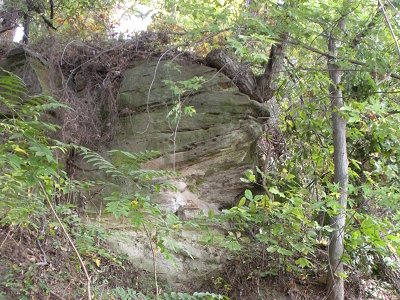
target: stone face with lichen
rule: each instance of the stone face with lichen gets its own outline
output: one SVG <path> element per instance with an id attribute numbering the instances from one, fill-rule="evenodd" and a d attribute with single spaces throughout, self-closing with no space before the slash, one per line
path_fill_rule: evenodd
<path id="1" fill-rule="evenodd" d="M 124 73 L 118 95 L 118 105 L 119 117 L 114 127 L 115 134 L 108 148 L 137 152 L 147 150 L 159 150 L 162 156 L 147 163 L 144 167 L 158 169 L 172 169 L 174 165 L 181 176 L 178 181 L 185 185 L 185 190 L 155 195 L 156 201 L 166 209 L 176 212 L 186 206 L 189 212 L 181 214 L 188 217 L 198 210 L 206 212 L 210 209 L 215 210 L 233 205 L 244 188 L 240 180 L 245 170 L 255 166 L 254 150 L 257 138 L 261 135 L 262 129 L 261 123 L 269 113 L 264 105 L 251 100 L 237 89 L 226 76 L 212 68 L 188 62 L 178 64 L 170 61 L 146 60 L 134 62 Z M 31 94 L 52 94 L 54 87 L 60 84 L 47 64 L 39 55 L 28 51 L 21 46 L 12 50 L 0 63 L 2 67 L 19 75 L 26 83 Z M 191 116 L 182 114 L 177 125 L 167 116 L 177 99 L 166 81 L 175 82 L 190 80 L 195 77 L 202 77 L 206 82 L 196 91 L 186 91 L 180 98 L 183 107 L 192 106 L 196 112 Z"/>
<path id="2" fill-rule="evenodd" d="M 256 163 L 255 150 L 258 137 L 262 134 L 262 122 L 268 115 L 268 110 L 261 104 L 251 100 L 237 89 L 226 76 L 209 67 L 188 63 L 174 65 L 167 61 L 138 61 L 125 71 L 119 92 L 118 106 L 119 116 L 114 125 L 114 137 L 105 150 L 117 149 L 133 152 L 148 150 L 159 150 L 161 155 L 142 166 L 149 169 L 173 169 L 174 164 L 179 177 L 170 181 L 177 189 L 154 194 L 152 200 L 168 211 L 175 213 L 183 220 L 191 219 L 201 213 L 207 214 L 210 210 L 216 211 L 234 205 L 246 186 L 239 180 L 246 169 L 254 169 Z M 195 231 L 186 231 L 182 229 L 173 238 L 181 250 L 177 252 L 171 250 L 172 262 L 157 254 L 157 267 L 159 274 L 173 286 L 188 285 L 201 278 L 202 274 L 218 268 L 225 258 L 224 250 L 203 245 L 199 241 L 202 233 Z M 104 219 L 100 222 L 112 233 L 108 243 L 116 250 L 127 255 L 141 269 L 152 270 L 152 256 L 145 233 L 132 230 L 130 226 L 125 230 L 108 227 L 114 223 L 119 226 L 121 221 Z M 31 94 L 44 93 L 52 90 L 48 83 L 54 82 L 47 77 L 51 74 L 39 60 L 31 57 L 25 52 L 16 50 L 2 63 L 8 70 L 15 71 L 27 82 Z M 172 92 L 165 80 L 176 82 L 190 79 L 196 76 L 204 78 L 205 82 L 198 90 L 185 92 L 180 98 L 183 106 L 192 106 L 196 111 L 192 116 L 182 115 L 177 125 L 167 116 L 177 98 Z M 214 236 L 225 234 L 219 229 L 212 229 Z"/>
<path id="3" fill-rule="evenodd" d="M 254 151 L 255 144 L 262 131 L 261 123 L 256 118 L 263 113 L 260 103 L 255 103 L 237 90 L 226 76 L 209 67 L 195 64 L 171 64 L 171 61 L 139 61 L 125 72 L 119 93 L 119 104 L 120 118 L 111 147 L 133 152 L 148 150 L 159 150 L 162 156 L 147 163 L 144 167 L 159 169 L 172 169 L 174 165 L 181 176 L 181 180 L 187 185 L 187 190 L 183 192 L 170 193 L 171 200 L 165 195 L 157 196 L 165 207 L 177 212 L 180 206 L 187 206 L 189 215 L 194 211 L 196 206 L 201 210 L 209 208 L 217 209 L 233 205 L 244 188 L 240 179 L 246 169 L 253 168 L 255 164 Z M 181 115 L 178 126 L 167 116 L 177 99 L 166 81 L 178 82 L 190 79 L 196 76 L 204 78 L 205 82 L 200 89 L 192 92 L 188 91 L 181 98 L 182 106 L 192 106 L 196 112 L 191 116 Z M 180 205 L 176 205 L 176 199 L 180 199 Z"/>
<path id="4" fill-rule="evenodd" d="M 30 95 L 46 94 L 50 95 L 52 90 L 51 83 L 55 82 L 54 81 L 54 74 L 49 70 L 48 66 L 43 64 L 40 60 L 33 56 L 22 47 L 17 47 L 8 52 L 7 56 L 6 56 L 0 60 L 0 68 L 4 69 L 17 75 L 24 80 Z"/>
<path id="5" fill-rule="evenodd" d="M 161 155 L 142 166 L 151 169 L 173 169 L 174 164 L 180 177 L 170 182 L 177 188 L 173 191 L 166 191 L 152 195 L 154 201 L 167 211 L 174 212 L 182 220 L 191 219 L 201 213 L 207 214 L 209 210 L 215 211 L 234 205 L 246 186 L 239 180 L 246 169 L 254 169 L 256 164 L 255 146 L 258 138 L 262 133 L 262 122 L 269 113 L 262 104 L 251 100 L 231 84 L 231 80 L 224 75 L 209 67 L 193 64 L 172 65 L 167 61 L 142 61 L 135 64 L 124 73 L 119 93 L 119 117 L 115 135 L 110 147 L 132 152 L 148 150 L 159 150 Z M 174 263 L 169 262 L 161 256 L 157 259 L 157 267 L 161 277 L 174 287 L 197 282 L 203 274 L 219 268 L 225 257 L 224 250 L 208 246 L 204 247 L 198 240 L 201 236 L 200 232 L 188 232 L 183 230 L 173 238 L 186 252 L 178 253 L 171 251 Z M 119 251 L 128 255 L 131 261 L 150 271 L 153 263 L 143 233 L 129 231 L 120 236 L 116 234 L 109 241 Z M 183 106 L 192 106 L 196 112 L 191 116 L 182 115 L 177 126 L 167 116 L 176 100 L 166 80 L 177 82 L 190 79 L 196 76 L 205 78 L 205 83 L 198 90 L 186 93 L 180 98 Z M 224 234 L 218 230 L 214 230 L 213 236 Z M 134 247 L 131 241 L 133 236 L 138 240 Z"/>

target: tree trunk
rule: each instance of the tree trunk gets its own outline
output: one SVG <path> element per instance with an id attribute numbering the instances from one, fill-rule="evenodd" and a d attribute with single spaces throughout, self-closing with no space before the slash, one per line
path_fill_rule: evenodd
<path id="1" fill-rule="evenodd" d="M 289 35 L 288 33 L 282 33 L 280 36 L 280 42 L 276 44 L 272 45 L 270 52 L 269 59 L 266 67 L 264 73 L 258 81 L 257 88 L 255 92 L 261 102 L 265 102 L 271 99 L 275 94 L 277 89 L 276 80 L 279 76 L 280 71 L 281 71 L 285 55 L 285 51 L 287 47 L 288 43 Z"/>
<path id="2" fill-rule="evenodd" d="M 258 101 L 260 100 L 255 97 L 255 91 L 257 86 L 257 82 L 255 76 L 249 67 L 241 65 L 237 60 L 229 56 L 224 50 L 220 49 L 216 49 L 208 53 L 206 58 L 206 62 L 208 66 L 215 68 L 219 70 L 229 78 L 233 81 L 234 84 L 238 87 L 239 91 L 247 95 L 251 98 Z"/>
<path id="3" fill-rule="evenodd" d="M 23 40 L 22 40 L 25 45 L 27 45 L 29 41 L 30 27 L 31 18 L 29 14 L 28 13 L 24 13 L 23 16 Z"/>
<path id="4" fill-rule="evenodd" d="M 258 79 L 256 77 L 248 66 L 242 65 L 236 60 L 228 55 L 225 51 L 218 49 L 212 51 L 207 55 L 206 60 L 207 65 L 215 68 L 219 70 L 232 80 L 242 93 L 257 101 L 262 103 L 267 102 L 273 98 L 277 90 L 276 81 L 282 68 L 286 48 L 288 44 L 289 34 L 287 33 L 280 34 L 280 42 L 272 45 L 269 56 L 269 59 L 264 72 Z"/>
<path id="5" fill-rule="evenodd" d="M 331 81 L 330 89 L 332 125 L 333 129 L 334 161 L 334 183 L 339 185 L 340 195 L 338 201 L 340 207 L 338 214 L 331 217 L 331 227 L 333 231 L 330 236 L 329 246 L 328 250 L 329 260 L 327 290 L 328 288 L 328 299 L 335 300 L 344 300 L 343 263 L 341 261 L 344 249 L 344 236 L 347 200 L 348 178 L 348 164 L 346 144 L 346 120 L 341 116 L 339 111 L 343 104 L 343 100 L 342 91 L 340 90 L 341 76 L 339 68 L 336 64 L 335 58 L 328 60 L 328 68 Z M 330 53 L 333 57 L 337 57 L 336 41 L 332 32 L 329 38 L 329 49 Z"/>

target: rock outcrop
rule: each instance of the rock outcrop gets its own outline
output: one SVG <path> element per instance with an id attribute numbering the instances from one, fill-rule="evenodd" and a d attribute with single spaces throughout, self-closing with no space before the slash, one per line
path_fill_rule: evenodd
<path id="1" fill-rule="evenodd" d="M 246 169 L 255 168 L 255 142 L 262 132 L 261 123 L 256 119 L 267 116 L 268 112 L 261 104 L 250 99 L 241 93 L 237 89 L 226 76 L 209 67 L 189 63 L 181 64 L 174 64 L 168 61 L 143 61 L 137 63 L 125 72 L 120 90 L 119 103 L 120 118 L 111 147 L 133 152 L 148 150 L 157 150 L 161 152 L 161 157 L 147 163 L 144 167 L 159 169 L 173 169 L 174 165 L 181 176 L 177 192 L 159 196 L 158 202 L 173 211 L 183 211 L 187 208 L 189 216 L 195 209 L 220 208 L 232 206 L 244 187 L 239 180 Z M 182 95 L 175 95 L 167 81 L 178 83 L 198 76 L 205 80 L 201 88 L 195 91 L 186 90 Z M 191 116 L 181 114 L 178 124 L 166 116 L 179 101 L 182 107 L 191 106 L 197 111 Z"/>
<path id="2" fill-rule="evenodd" d="M 136 62 L 125 71 L 119 91 L 118 102 L 119 116 L 114 125 L 114 135 L 112 141 L 102 150 L 117 149 L 133 152 L 148 150 L 159 150 L 160 156 L 146 163 L 143 167 L 150 169 L 175 169 L 180 176 L 171 180 L 177 189 L 152 195 L 154 201 L 166 210 L 177 214 L 182 220 L 191 219 L 200 212 L 215 211 L 234 205 L 246 186 L 239 180 L 246 169 L 254 169 L 257 162 L 255 151 L 258 137 L 262 134 L 262 123 L 269 114 L 266 107 L 238 91 L 229 78 L 216 70 L 202 65 L 185 62 L 177 64 L 170 61 L 149 60 Z M 171 253 L 173 260 L 168 260 L 157 254 L 157 272 L 172 285 L 186 284 L 217 268 L 224 259 L 224 250 L 203 245 L 198 242 L 200 233 L 192 230 L 180 230 L 173 239 L 184 251 Z M 146 235 L 139 231 L 133 231 L 130 227 L 123 229 L 109 228 L 111 221 L 104 219 L 99 222 L 111 232 L 110 243 L 117 251 L 124 253 L 140 268 L 152 271 L 154 262 Z M 17 72 L 27 83 L 32 94 L 43 93 L 51 94 L 51 90 L 48 67 L 22 50 L 15 52 L 2 62 L 2 66 L 9 70 Z M 196 77 L 202 78 L 203 84 L 198 89 L 192 90 L 188 86 L 181 94 L 172 92 L 173 81 L 177 85 Z M 167 115 L 179 104 L 178 112 L 189 106 L 196 111 L 190 116 L 183 113 L 175 120 Z M 216 230 L 215 235 L 222 233 Z"/>

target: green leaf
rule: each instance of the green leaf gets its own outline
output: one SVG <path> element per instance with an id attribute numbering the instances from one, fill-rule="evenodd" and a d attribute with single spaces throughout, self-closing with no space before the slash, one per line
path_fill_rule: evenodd
<path id="1" fill-rule="evenodd" d="M 277 187 L 275 186 L 270 188 L 269 187 L 269 192 L 275 195 L 279 195 L 281 197 L 285 197 L 285 195 L 279 191 Z"/>
<path id="2" fill-rule="evenodd" d="M 302 257 L 300 258 L 296 260 L 295 259 L 295 264 L 301 267 L 302 268 L 309 267 L 307 268 L 312 267 L 312 263 L 306 258 L 304 257 Z"/>
<path id="3" fill-rule="evenodd" d="M 256 177 L 252 170 L 246 170 L 245 173 L 245 175 L 247 179 L 248 180 L 244 182 L 246 182 L 255 183 L 256 181 Z"/>
<path id="4" fill-rule="evenodd" d="M 244 206 L 246 202 L 246 198 L 244 197 L 242 197 L 239 202 L 238 205 L 239 208 L 243 206 L 243 204 Z"/>
<path id="5" fill-rule="evenodd" d="M 253 195 L 251 191 L 251 190 L 246 189 L 245 191 L 245 195 L 246 199 L 251 200 L 249 201 L 253 201 Z"/>
<path id="6" fill-rule="evenodd" d="M 273 246 L 269 246 L 266 250 L 268 251 L 266 252 L 273 253 L 277 252 L 277 251 L 279 247 L 274 245 Z"/>
<path id="7" fill-rule="evenodd" d="M 278 247 L 277 250 L 278 253 L 283 255 L 286 256 L 292 256 L 293 254 L 293 252 L 287 249 L 280 247 Z"/>

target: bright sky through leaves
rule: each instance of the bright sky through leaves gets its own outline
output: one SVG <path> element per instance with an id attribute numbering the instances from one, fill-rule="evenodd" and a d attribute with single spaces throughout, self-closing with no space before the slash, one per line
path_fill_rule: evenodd
<path id="1" fill-rule="evenodd" d="M 148 6 L 132 3 L 135 1 L 126 1 L 125 4 L 116 9 L 113 15 L 113 21 L 117 24 L 113 31 L 118 35 L 128 38 L 128 37 L 136 32 L 145 31 L 151 22 L 152 21 L 152 17 L 156 12 L 151 10 Z M 14 42 L 21 42 L 23 37 L 23 27 L 19 26 L 16 30 L 14 38 Z M 131 12 L 133 7 L 136 11 L 136 13 Z"/>

